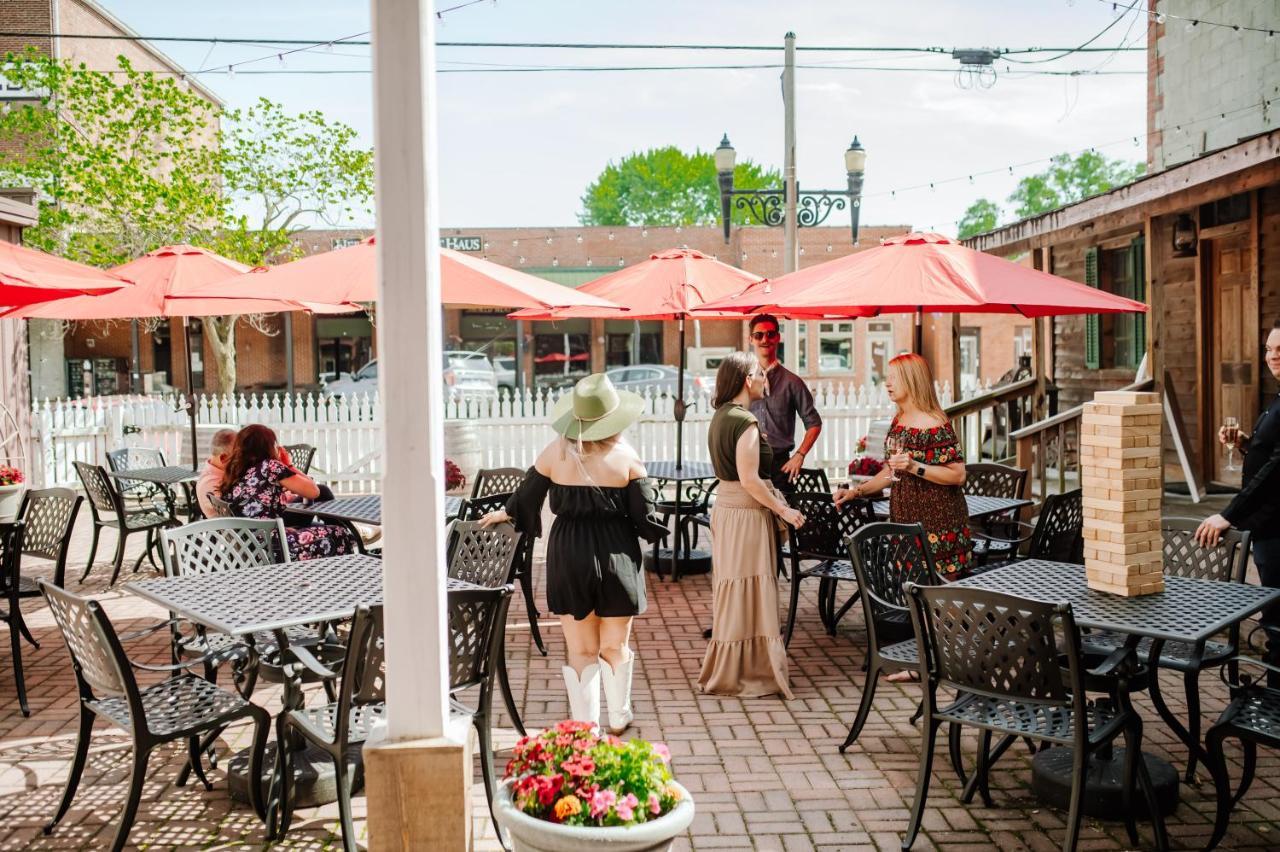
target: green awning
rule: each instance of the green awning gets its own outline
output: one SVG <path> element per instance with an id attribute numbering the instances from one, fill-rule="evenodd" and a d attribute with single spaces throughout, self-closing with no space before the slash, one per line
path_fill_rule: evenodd
<path id="1" fill-rule="evenodd" d="M 603 276 L 608 271 L 595 267 L 570 268 L 562 267 L 546 267 L 544 268 L 528 268 L 524 270 L 530 274 L 576 289 L 589 282 Z"/>

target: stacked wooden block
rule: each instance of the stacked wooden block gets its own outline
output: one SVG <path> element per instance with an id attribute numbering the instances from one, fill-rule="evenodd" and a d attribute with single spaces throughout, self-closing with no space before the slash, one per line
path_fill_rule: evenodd
<path id="1" fill-rule="evenodd" d="M 1161 517 L 1161 405 L 1158 393 L 1119 392 L 1097 392 L 1093 401 L 1084 405 L 1080 439 L 1083 495 L 1085 562 L 1089 588 L 1125 596 L 1138 596 L 1163 591 Z"/>

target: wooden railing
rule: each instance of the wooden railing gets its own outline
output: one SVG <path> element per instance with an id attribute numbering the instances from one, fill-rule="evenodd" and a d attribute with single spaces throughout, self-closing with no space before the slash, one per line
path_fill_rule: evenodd
<path id="1" fill-rule="evenodd" d="M 1060 493 L 1079 484 L 1079 443 L 1083 404 L 1015 431 L 1010 436 L 1016 445 L 1015 466 L 1031 471 L 1027 480 L 1030 498 L 1041 503 L 1049 493 Z M 1154 389 L 1154 381 L 1146 378 L 1119 389 L 1126 391 L 1149 391 Z"/>
<path id="2" fill-rule="evenodd" d="M 1035 378 L 1028 378 L 998 386 L 986 392 L 946 406 L 944 410 L 956 429 L 967 460 L 972 462 L 985 461 L 1010 462 L 1014 456 L 1013 436 L 1018 427 L 1032 420 L 1033 399 L 1037 383 Z"/>

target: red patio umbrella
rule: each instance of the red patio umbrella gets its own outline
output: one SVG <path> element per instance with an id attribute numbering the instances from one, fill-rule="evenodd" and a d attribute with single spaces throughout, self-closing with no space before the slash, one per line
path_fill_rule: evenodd
<path id="1" fill-rule="evenodd" d="M 0 242 L 0 304 L 11 307 L 89 294 L 103 294 L 129 287 L 132 282 L 112 273 L 12 243 Z"/>
<path id="2" fill-rule="evenodd" d="M 356 309 L 360 303 L 375 302 L 377 297 L 376 238 L 370 237 L 355 245 L 314 255 L 234 279 L 214 282 L 178 297 L 233 301 L 239 299 L 274 298 L 304 303 L 347 304 L 346 310 Z M 505 308 L 546 308 L 579 305 L 616 309 L 616 305 L 574 289 L 489 261 L 447 249 L 440 249 L 442 300 L 445 304 Z M 219 313 L 237 312 L 229 306 Z"/>
<path id="3" fill-rule="evenodd" d="M 675 320 L 679 321 L 680 357 L 678 373 L 679 398 L 674 406 L 677 426 L 676 463 L 678 471 L 682 462 L 682 434 L 686 408 L 684 400 L 685 340 L 685 319 L 741 318 L 741 311 L 707 312 L 702 306 L 736 293 L 760 280 L 759 276 L 729 265 L 701 252 L 686 247 L 653 253 L 648 260 L 603 276 L 582 286 L 577 292 L 597 296 L 627 307 L 627 311 L 586 307 L 517 311 L 509 316 L 516 319 L 549 320 L 568 318 L 609 318 L 643 320 Z"/>

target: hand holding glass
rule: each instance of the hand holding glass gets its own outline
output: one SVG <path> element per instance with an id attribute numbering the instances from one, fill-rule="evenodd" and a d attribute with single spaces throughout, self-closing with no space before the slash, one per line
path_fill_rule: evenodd
<path id="1" fill-rule="evenodd" d="M 901 436 L 893 435 L 887 437 L 885 442 L 886 462 L 893 456 L 901 453 L 905 451 L 905 442 Z M 891 477 L 892 481 L 896 482 L 900 480 L 896 470 L 894 470 Z"/>
<path id="2" fill-rule="evenodd" d="M 1235 451 L 1237 443 L 1239 439 L 1239 420 L 1235 417 L 1225 417 L 1223 427 L 1225 433 L 1228 459 L 1226 469 L 1230 471 L 1235 471 L 1240 469 L 1235 460 Z"/>

